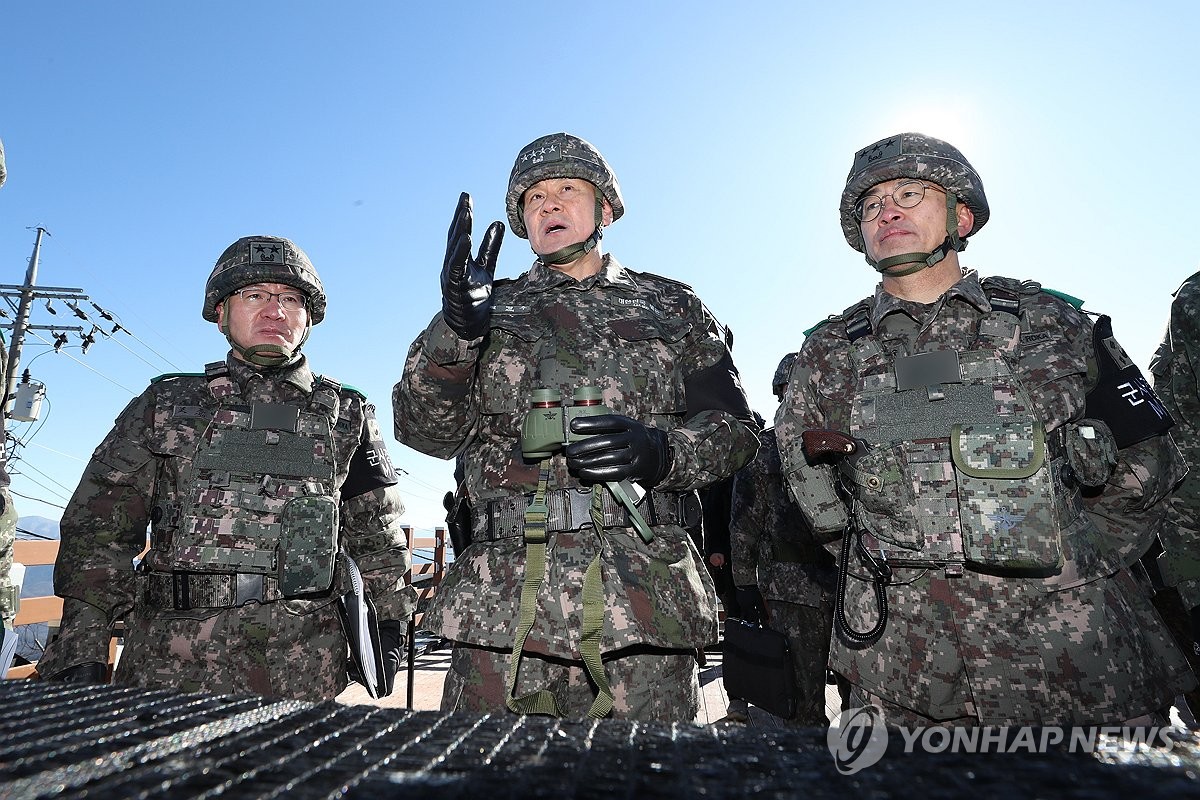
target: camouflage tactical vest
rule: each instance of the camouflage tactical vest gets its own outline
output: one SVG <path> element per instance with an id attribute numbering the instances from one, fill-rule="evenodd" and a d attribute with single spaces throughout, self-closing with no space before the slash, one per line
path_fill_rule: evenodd
<path id="1" fill-rule="evenodd" d="M 336 385 L 320 377 L 306 404 L 244 402 L 223 361 L 206 366 L 206 378 L 217 407 L 202 436 L 197 437 L 197 450 L 179 485 L 183 488 L 177 513 L 157 514 L 152 539 L 172 569 L 193 573 L 247 573 L 265 576 L 283 598 L 330 590 L 333 582 L 337 551 L 338 493 L 333 481 L 335 473 L 332 431 L 340 410 Z"/>
<path id="2" fill-rule="evenodd" d="M 846 471 L 855 498 L 854 514 L 867 535 L 863 543 L 893 566 L 963 568 L 1008 575 L 1050 576 L 1063 566 L 1063 537 L 1085 522 L 1075 492 L 1063 483 L 1064 449 L 1048 440 L 1029 393 L 1012 369 L 1020 339 L 1019 292 L 984 284 L 993 310 L 982 317 L 970 351 L 945 350 L 895 357 L 883 348 L 880 333 L 904 336 L 903 326 L 915 324 L 907 316 L 894 314 L 882 320 L 880 332 L 870 331 L 868 306 L 864 303 L 846 313 L 857 379 L 850 431 L 870 444 L 870 451 Z"/>

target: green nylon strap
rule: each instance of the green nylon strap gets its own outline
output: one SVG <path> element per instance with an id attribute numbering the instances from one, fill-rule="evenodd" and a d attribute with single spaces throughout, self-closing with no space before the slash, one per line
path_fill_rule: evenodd
<path id="1" fill-rule="evenodd" d="M 544 460 L 541 466 L 538 486 L 532 503 L 527 507 L 525 515 L 524 536 L 526 547 L 526 564 L 519 609 L 519 622 L 509 666 L 506 693 L 506 705 L 509 710 L 521 714 L 544 714 L 556 717 L 561 716 L 556 699 L 549 691 L 541 690 L 519 697 L 514 696 L 523 647 L 535 619 L 537 594 L 544 579 L 546 563 L 546 546 L 547 542 L 546 523 L 548 508 L 545 501 L 549 472 L 549 460 Z"/>
<path id="2" fill-rule="evenodd" d="M 597 695 L 588 713 L 589 717 L 599 719 L 608 715 L 614 706 L 614 696 L 605 674 L 600 651 L 600 642 L 605 612 L 604 593 L 600 566 L 602 553 L 603 518 L 602 491 L 593 486 L 590 514 L 597 539 L 597 553 L 586 570 L 583 585 L 583 618 L 580 648 L 585 670 L 597 687 Z"/>

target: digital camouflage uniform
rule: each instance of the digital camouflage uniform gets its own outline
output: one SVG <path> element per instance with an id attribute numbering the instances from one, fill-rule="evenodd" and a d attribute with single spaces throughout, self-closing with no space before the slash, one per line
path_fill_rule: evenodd
<path id="1" fill-rule="evenodd" d="M 864 543 L 874 556 L 885 550 L 894 569 L 886 594 L 889 618 L 881 640 L 859 650 L 835 635 L 831 662 L 859 691 L 888 702 L 902 719 L 1015 724 L 1088 724 L 1125 721 L 1163 708 L 1194 681 L 1180 652 L 1169 640 L 1144 591 L 1126 568 L 1147 546 L 1146 532 L 1133 531 L 1116 540 L 1083 510 L 1079 483 L 1100 487 L 1111 478 L 1115 449 L 1104 423 L 1082 418 L 1094 360 L 1091 320 L 1072 305 L 1031 283 L 1003 282 L 1020 296 L 1019 325 L 991 302 L 973 270 L 930 306 L 900 300 L 879 289 L 866 303 L 872 332 L 859 350 L 849 342 L 846 316 L 833 317 L 805 340 L 777 417 L 777 429 L 786 470 L 808 516 L 819 519 L 826 512 L 812 487 L 829 468 L 806 465 L 799 437 L 807 429 L 833 429 L 864 438 L 873 448 L 855 467 L 853 527 L 869 531 Z M 893 357 L 950 349 L 961 353 L 964 385 L 984 386 L 978 425 L 970 419 L 897 419 L 890 411 L 898 396 Z M 1168 435 L 1135 446 L 1138 502 L 1151 506 L 1173 485 L 1178 455 Z M 867 564 L 856 547 L 849 555 L 845 614 L 854 631 L 869 631 L 879 614 Z M 975 475 L 1021 474 L 1040 457 L 1028 450 L 1028 435 L 1039 423 L 1045 435 L 1043 477 L 1016 478 L 990 500 L 969 483 Z M 983 562 L 1001 560 L 1015 541 L 1030 572 L 1054 572 L 1045 577 L 1001 577 L 950 556 L 956 546 Z M 1037 481 L 1053 481 L 1059 499 L 1019 505 L 1040 490 Z M 903 566 L 933 557 L 940 547 L 946 566 Z M 893 432 L 906 421 L 912 426 L 907 437 Z M 933 386 L 908 390 L 934 395 Z"/>
<path id="2" fill-rule="evenodd" d="M 958 265 L 958 253 L 991 216 L 980 177 L 957 147 L 923 134 L 903 132 L 857 151 L 838 206 L 844 237 L 885 279 L 871 296 L 809 332 L 791 373 L 775 425 L 788 486 L 817 533 L 839 557 L 831 665 L 854 685 L 857 702 L 881 702 L 890 722 L 1071 725 L 1119 723 L 1163 710 L 1195 680 L 1130 569 L 1151 545 L 1160 521 L 1161 501 L 1183 476 L 1183 461 L 1168 432 L 1170 417 L 1113 335 L 1108 317 L 1088 318 L 1076 299 L 1043 290 L 1036 282 L 984 278 Z M 931 211 L 904 213 L 923 202 L 945 205 L 945 239 L 930 252 L 893 253 L 877 260 L 864 232 L 876 242 L 892 223 L 928 239 Z M 904 300 L 884 290 L 885 283 L 907 292 L 904 277 L 929 268 L 931 283 L 948 287 L 929 304 Z"/>
<path id="3" fill-rule="evenodd" d="M 1200 366 L 1200 275 L 1199 271 L 1187 279 L 1175 292 L 1166 333 L 1151 365 L 1155 390 L 1177 422 L 1171 433 L 1190 466 L 1188 475 L 1169 499 L 1167 518 L 1160 533 L 1163 553 L 1157 560 L 1164 582 L 1175 590 L 1159 592 L 1155 600 L 1187 654 L 1194 670 L 1200 673 L 1200 647 L 1196 635 L 1200 614 L 1200 384 L 1196 378 Z M 1187 695 L 1193 714 L 1200 714 L 1200 691 L 1194 690 Z"/>
<path id="4" fill-rule="evenodd" d="M 312 373 L 299 349 L 275 344 L 242 345 L 230 332 L 230 315 L 220 318 L 217 309 L 235 290 L 259 283 L 282 283 L 303 291 L 308 312 L 304 337 L 324 317 L 326 297 L 307 255 L 285 238 L 259 236 L 240 239 L 222 253 L 207 284 L 203 317 L 219 324 L 233 348 L 224 361 L 207 365 L 203 375 L 162 375 L 126 407 L 92 457 L 60 522 L 61 544 L 55 568 L 55 591 L 65 599 L 61 628 L 37 668 L 48 679 L 75 680 L 106 660 L 114 622 L 125 620 L 125 647 L 113 678 L 116 684 L 221 693 L 248 693 L 316 701 L 333 698 L 346 687 L 348 650 L 337 599 L 352 587 L 342 553 L 355 560 L 382 620 L 398 625 L 412 614 L 413 592 L 403 581 L 410 562 L 396 477 L 372 407 L 358 391 Z M 146 547 L 149 526 L 149 548 L 135 570 L 134 561 Z"/>
<path id="5" fill-rule="evenodd" d="M 605 489 L 605 529 L 598 536 L 587 516 L 590 491 L 569 474 L 561 450 L 549 459 L 548 487 L 561 511 L 551 510 L 545 572 L 536 601 L 536 615 L 523 650 L 571 662 L 581 659 L 584 572 L 598 552 L 603 585 L 603 618 L 599 641 L 615 696 L 614 716 L 627 715 L 646 700 L 630 693 L 659 693 L 653 714 L 689 722 L 697 711 L 698 685 L 690 652 L 716 641 L 718 632 L 715 591 L 695 545 L 682 525 L 679 510 L 684 493 L 732 473 L 754 454 L 754 434 L 731 411 L 689 407 L 688 383 L 709 372 L 724 377 L 724 391 L 738 398 L 746 417 L 749 411 L 718 327 L 690 288 L 674 281 L 627 269 L 606 254 L 602 271 L 580 282 L 539 262 L 514 281 L 497 281 L 489 335 L 473 341 L 460 340 L 439 314 L 410 348 L 403 376 L 393 392 L 396 438 L 421 452 L 447 459 L 461 452 L 467 490 L 473 506 L 473 543 L 456 557 L 424 618 L 434 631 L 447 638 L 505 654 L 513 648 L 526 565 L 526 545 L 522 539 L 524 509 L 539 483 L 539 462 L 522 458 L 521 429 L 535 388 L 553 388 L 569 399 L 577 386 L 597 387 L 608 409 L 668 431 L 674 466 L 653 492 L 660 515 L 649 544 L 641 540 Z M 596 690 L 587 686 L 557 688 L 560 700 L 581 694 L 585 711 Z M 664 673 L 663 651 L 678 653 L 672 670 L 687 669 L 678 687 Z M 517 695 L 540 688 L 522 669 Z M 650 652 L 634 670 L 626 665 L 627 655 Z M 577 511 L 567 515 L 560 506 L 573 495 Z M 444 697 L 443 708 L 454 708 L 456 698 Z"/>
<path id="6" fill-rule="evenodd" d="M 163 522 L 177 515 L 193 489 L 186 480 L 200 439 L 218 410 L 204 376 L 178 376 L 157 381 L 127 407 L 94 454 L 60 522 L 62 543 L 55 570 L 55 591 L 65 599 L 62 629 L 39 664 L 39 673 L 49 676 L 70 665 L 106 659 L 112 622 L 124 618 L 127 641 L 113 681 L 117 684 L 211 692 L 240 692 L 318 701 L 336 696 L 346 685 L 347 648 L 335 601 L 349 586 L 340 567 L 331 589 L 303 599 L 279 599 L 279 582 L 267 578 L 268 601 L 232 607 L 172 609 L 171 561 L 163 554 L 172 533 Z M 412 609 L 402 579 L 409 566 L 405 534 L 399 526 L 403 508 L 371 405 L 355 390 L 321 384 L 304 362 L 270 373 L 231 358 L 227 360 L 235 403 L 307 403 L 314 398 L 335 399 L 334 482 L 340 492 L 336 543 L 356 560 L 382 619 L 407 619 Z M 213 547 L 251 536 L 234 518 L 216 516 L 211 533 Z M 281 520 L 287 496 L 277 496 L 268 477 L 257 500 L 261 508 Z M 237 492 L 212 489 L 205 499 L 216 508 L 228 508 Z M 146 547 L 146 528 L 154 520 L 155 528 L 141 569 L 135 572 L 131 562 Z M 216 604 L 231 600 L 232 586 Z"/>
<path id="7" fill-rule="evenodd" d="M 770 627 L 788 635 L 800 701 L 792 721 L 798 725 L 826 725 L 825 702 L 826 671 L 832 623 L 833 559 L 816 541 L 806 520 L 786 492 L 774 428 L 768 428 L 759 435 L 760 445 L 756 457 L 734 475 L 730 524 L 734 581 L 737 586 L 757 586 L 767 604 Z"/>

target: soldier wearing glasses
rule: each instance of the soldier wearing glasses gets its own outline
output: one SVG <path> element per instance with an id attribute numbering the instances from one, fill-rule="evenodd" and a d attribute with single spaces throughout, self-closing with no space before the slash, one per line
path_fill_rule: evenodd
<path id="1" fill-rule="evenodd" d="M 44 678 L 86 682 L 103 681 L 113 623 L 124 619 L 126 644 L 113 679 L 117 684 L 210 692 L 234 692 L 317 701 L 335 697 L 347 684 L 347 641 L 336 601 L 352 586 L 345 554 L 355 561 L 378 612 L 386 693 L 402 656 L 402 632 L 412 609 L 411 591 L 402 584 L 409 562 L 396 477 L 371 406 L 357 390 L 312 372 L 300 347 L 326 313 L 326 295 L 307 255 L 288 239 L 256 235 L 238 240 L 221 255 L 207 282 L 202 316 L 217 325 L 232 347 L 227 359 L 207 365 L 203 374 L 163 375 L 127 406 L 94 454 L 63 516 L 54 585 L 64 600 L 63 625 L 38 666 Z M 132 561 L 144 550 L 149 525 L 149 547 L 135 572 Z"/>
<path id="2" fill-rule="evenodd" d="M 854 684 L 853 706 L 876 703 L 891 723 L 1080 725 L 1152 720 L 1195 680 L 1129 568 L 1148 548 L 1155 531 L 1149 517 L 1182 474 L 1182 461 L 1167 431 L 1171 422 L 1144 379 L 1114 339 L 1108 317 L 1090 317 L 1077 300 L 1027 281 L 982 277 L 960 265 L 959 254 L 989 219 L 989 206 L 978 174 L 958 149 L 938 139 L 905 132 L 857 152 L 841 198 L 840 215 L 844 237 L 882 276 L 874 294 L 808 332 L 776 419 L 781 456 L 793 495 L 840 562 L 830 665 Z"/>

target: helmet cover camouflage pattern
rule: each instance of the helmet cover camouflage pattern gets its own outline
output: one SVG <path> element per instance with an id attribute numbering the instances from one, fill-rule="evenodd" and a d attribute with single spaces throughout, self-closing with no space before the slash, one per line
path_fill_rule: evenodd
<path id="1" fill-rule="evenodd" d="M 919 179 L 935 184 L 952 193 L 974 213 L 974 227 L 962 238 L 967 238 L 984 226 L 989 218 L 989 208 L 980 177 L 958 149 L 944 141 L 918 133 L 902 133 L 879 141 L 857 152 L 841 197 L 840 208 L 841 227 L 848 243 L 858 252 L 865 252 L 859 223 L 853 214 L 855 203 L 874 185 L 899 178 Z"/>
<path id="2" fill-rule="evenodd" d="M 622 196 L 617 179 L 599 151 L 587 141 L 566 133 L 557 133 L 540 137 L 521 149 L 510 175 L 506 201 L 507 216 L 512 230 L 519 237 L 528 238 L 522 215 L 522 196 L 533 185 L 543 180 L 558 178 L 576 178 L 589 181 L 612 206 L 612 218 L 614 222 L 622 216 L 624 211 Z"/>
<path id="3" fill-rule="evenodd" d="M 291 286 L 304 292 L 308 298 L 308 309 L 313 325 L 320 323 L 324 317 L 326 308 L 326 297 L 318 275 L 306 254 L 289 239 L 271 236 L 242 237 L 222 253 L 207 281 L 203 309 L 203 319 L 213 322 L 217 321 L 216 307 L 235 290 L 257 283 L 277 283 Z"/>
<path id="4" fill-rule="evenodd" d="M 792 352 L 785 355 L 781 360 L 775 372 L 772 382 L 772 392 L 777 396 L 781 393 L 782 387 L 788 385 L 791 368 L 799 352 Z"/>

